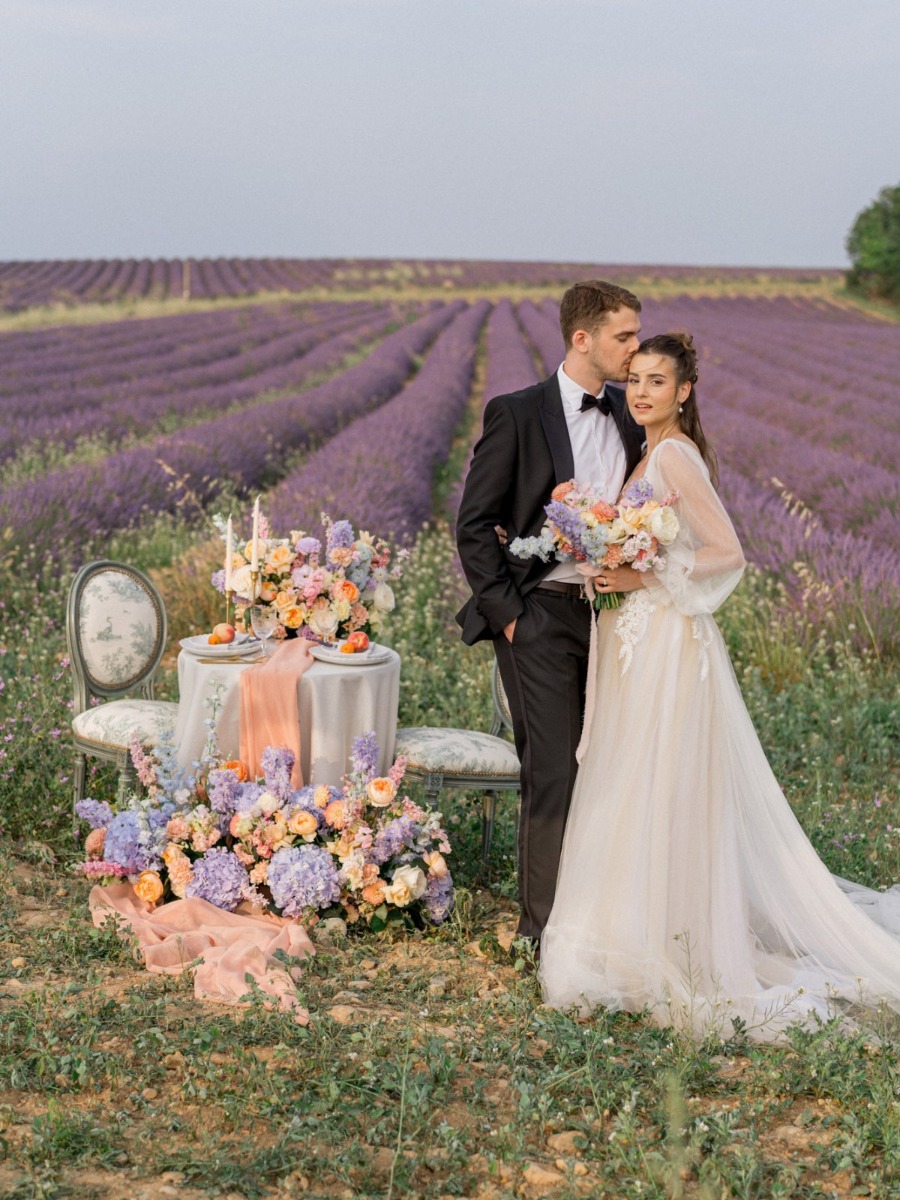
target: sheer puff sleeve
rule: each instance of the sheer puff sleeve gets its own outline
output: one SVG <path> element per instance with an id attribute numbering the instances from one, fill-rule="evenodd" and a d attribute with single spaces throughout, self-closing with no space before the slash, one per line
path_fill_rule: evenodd
<path id="1" fill-rule="evenodd" d="M 745 560 L 733 526 L 711 482 L 708 470 L 697 448 L 691 443 L 666 438 L 654 451 L 647 466 L 646 477 L 652 485 L 657 500 L 674 491 L 679 495 L 673 506 L 679 520 L 679 531 L 673 542 L 664 549 L 665 566 L 644 576 L 644 581 L 656 601 L 671 604 L 681 613 L 688 616 L 711 613 L 718 609 L 739 582 L 745 568 Z"/>

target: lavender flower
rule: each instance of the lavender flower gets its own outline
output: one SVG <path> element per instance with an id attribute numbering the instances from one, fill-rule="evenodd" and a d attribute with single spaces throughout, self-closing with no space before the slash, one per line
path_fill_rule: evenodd
<path id="1" fill-rule="evenodd" d="M 351 750 L 352 773 L 364 776 L 367 782 L 376 775 L 379 750 L 376 733 L 371 731 L 354 739 Z"/>
<path id="2" fill-rule="evenodd" d="M 380 865 L 410 850 L 421 832 L 420 825 L 407 816 L 401 816 L 392 820 L 377 834 L 372 848 L 371 857 L 376 864 Z"/>
<path id="3" fill-rule="evenodd" d="M 104 827 L 108 828 L 113 818 L 113 811 L 108 803 L 88 798 L 76 802 L 76 814 L 93 829 Z"/>
<path id="4" fill-rule="evenodd" d="M 642 478 L 634 481 L 630 484 L 623 494 L 623 498 L 627 504 L 633 507 L 639 507 L 644 503 L 653 498 L 653 488 L 651 483 L 646 479 Z"/>
<path id="5" fill-rule="evenodd" d="M 352 547 L 355 541 L 351 523 L 346 520 L 340 520 L 330 525 L 327 530 L 327 550 L 330 563 L 334 551 L 340 549 L 348 549 Z"/>
<path id="6" fill-rule="evenodd" d="M 193 865 L 193 876 L 185 891 L 185 897 L 202 899 L 226 911 L 234 911 L 249 889 L 249 881 L 246 869 L 231 851 L 223 847 L 208 849 Z"/>
<path id="7" fill-rule="evenodd" d="M 340 898 L 340 885 L 337 867 L 327 850 L 310 845 L 300 847 L 290 847 L 277 851 L 270 861 L 267 876 L 267 882 L 272 894 L 273 902 L 286 916 L 293 917 L 300 916 L 307 908 L 324 909 Z"/>
<path id="8" fill-rule="evenodd" d="M 435 924 L 443 922 L 452 910 L 454 901 L 454 887 L 452 877 L 449 873 L 440 877 L 429 875 L 425 892 L 422 897 L 422 904 L 428 919 Z"/>
<path id="9" fill-rule="evenodd" d="M 210 807 L 219 814 L 229 816 L 234 813 L 241 786 L 234 771 L 225 769 L 210 771 L 208 779 L 208 794 Z"/>
<path id="10" fill-rule="evenodd" d="M 286 801 L 292 792 L 291 775 L 295 758 L 293 751 L 285 747 L 277 747 L 269 746 L 263 751 L 261 763 L 265 778 L 266 789 L 282 801 Z"/>

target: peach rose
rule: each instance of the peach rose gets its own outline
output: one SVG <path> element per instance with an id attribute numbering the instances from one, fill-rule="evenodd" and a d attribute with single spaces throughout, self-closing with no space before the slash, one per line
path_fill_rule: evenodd
<path id="1" fill-rule="evenodd" d="M 293 553 L 289 547 L 281 545 L 274 548 L 268 555 L 266 561 L 266 569 L 274 572 L 283 573 L 291 564 L 293 560 Z"/>
<path id="2" fill-rule="evenodd" d="M 405 907 L 422 896 L 427 886 L 427 882 L 424 872 L 419 868 L 407 864 L 398 868 L 393 875 L 391 884 L 386 888 L 385 899 L 398 907 Z"/>
<path id="3" fill-rule="evenodd" d="M 104 826 L 93 830 L 89 833 L 85 841 L 85 852 L 90 860 L 98 860 L 102 859 L 107 830 Z"/>
<path id="4" fill-rule="evenodd" d="M 351 605 L 355 604 L 359 598 L 359 589 L 352 581 L 345 579 L 336 582 L 333 589 L 334 598 L 339 600 L 344 601 Z"/>
<path id="5" fill-rule="evenodd" d="M 290 818 L 288 822 L 288 829 L 294 834 L 303 838 L 308 841 L 314 838 L 318 829 L 318 822 L 313 814 L 304 810 L 297 810 Z"/>
<path id="6" fill-rule="evenodd" d="M 590 512 L 601 521 L 606 521 L 614 519 L 616 515 L 616 510 L 614 506 L 601 499 L 591 507 Z"/>
<path id="7" fill-rule="evenodd" d="M 252 869 L 249 874 L 250 881 L 254 884 L 263 884 L 267 883 L 268 861 L 260 861 Z"/>
<path id="8" fill-rule="evenodd" d="M 351 547 L 336 547 L 329 552 L 329 558 L 333 564 L 345 567 L 350 565 L 353 561 L 354 551 Z"/>
<path id="9" fill-rule="evenodd" d="M 551 493 L 551 499 L 555 501 L 563 500 L 570 492 L 574 490 L 574 486 L 572 482 L 564 482 L 556 486 Z"/>
<path id="10" fill-rule="evenodd" d="M 377 778 L 370 781 L 366 789 L 369 800 L 373 807 L 380 808 L 387 807 L 393 801 L 397 790 L 396 785 L 390 778 Z"/>
<path id="11" fill-rule="evenodd" d="M 380 879 L 364 886 L 361 894 L 363 901 L 375 907 L 377 907 L 385 900 L 386 883 Z"/>
<path id="12" fill-rule="evenodd" d="M 270 603 L 275 600 L 278 592 L 277 586 L 267 581 L 265 581 L 260 584 L 259 598 L 263 603 Z"/>
<path id="13" fill-rule="evenodd" d="M 441 853 L 437 851 L 433 851 L 423 855 L 424 860 L 429 869 L 429 873 L 436 877 L 441 878 L 446 877 L 449 873 L 449 869 L 445 859 Z"/>
<path id="14" fill-rule="evenodd" d="M 324 816 L 327 823 L 331 827 L 339 830 L 343 828 L 346 821 L 346 813 L 343 801 L 339 800 L 332 800 L 326 807 L 324 811 Z"/>
<path id="15" fill-rule="evenodd" d="M 280 590 L 276 595 L 274 603 L 276 608 L 281 611 L 294 606 L 296 601 L 296 594 L 291 590 Z"/>
<path id="16" fill-rule="evenodd" d="M 152 871 L 143 871 L 133 885 L 134 891 L 141 900 L 151 905 L 155 905 L 163 895 L 164 888 L 158 872 Z"/>
<path id="17" fill-rule="evenodd" d="M 239 782 L 246 782 L 249 778 L 249 768 L 240 760 L 230 760 L 225 762 L 222 769 L 233 771 Z"/>
<path id="18" fill-rule="evenodd" d="M 306 615 L 303 606 L 294 604 L 282 610 L 280 616 L 285 626 L 292 629 L 299 628 L 303 623 Z"/>

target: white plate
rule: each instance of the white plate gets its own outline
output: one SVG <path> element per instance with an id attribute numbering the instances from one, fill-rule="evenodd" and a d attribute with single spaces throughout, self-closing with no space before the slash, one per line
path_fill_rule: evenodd
<path id="1" fill-rule="evenodd" d="M 231 643 L 210 644 L 208 639 L 210 634 L 196 635 L 182 639 L 179 644 L 187 653 L 206 658 L 226 658 L 241 657 L 258 651 L 260 645 L 255 641 L 251 641 L 246 633 L 238 632 Z"/>
<path id="2" fill-rule="evenodd" d="M 316 644 L 310 644 L 310 652 L 317 660 L 331 664 L 347 666 L 363 666 L 383 662 L 390 656 L 390 649 L 371 642 L 366 651 L 351 654 L 343 653 L 335 647 Z"/>

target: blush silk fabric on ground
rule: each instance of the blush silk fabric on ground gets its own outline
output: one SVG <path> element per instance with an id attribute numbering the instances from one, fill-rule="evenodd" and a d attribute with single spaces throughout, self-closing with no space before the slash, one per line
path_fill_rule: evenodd
<path id="1" fill-rule="evenodd" d="M 240 737 L 240 758 L 248 767 L 252 779 L 261 775 L 261 755 L 268 746 L 286 747 L 295 753 L 290 783 L 295 789 L 302 788 L 299 704 L 298 693 L 301 678 L 314 661 L 307 640 L 299 638 L 283 642 L 268 660 L 243 671 L 240 678 L 241 704 Z"/>
<path id="2" fill-rule="evenodd" d="M 722 636 L 711 615 L 741 578 L 741 546 L 693 445 L 663 440 L 651 455 L 645 472 L 657 499 L 676 488 L 680 532 L 667 553 L 667 566 L 616 610 L 601 611 L 598 622 L 594 708 L 567 823 L 555 902 L 541 945 L 540 979 L 545 1001 L 554 1008 L 588 1011 L 597 1006 L 649 1014 L 658 1026 L 674 1025 L 697 1037 L 730 1035 L 737 1017 L 754 1041 L 777 1041 L 788 1025 L 838 1017 L 847 1029 L 867 1023 L 882 1004 L 900 1013 L 900 888 L 876 892 L 830 875 L 805 835 L 769 766 L 742 697 Z"/>
<path id="3" fill-rule="evenodd" d="M 249 912 L 227 912 L 201 899 L 182 899 L 154 908 L 138 898 L 130 883 L 117 883 L 104 887 L 94 886 L 88 899 L 94 925 L 100 927 L 110 919 L 135 934 L 148 971 L 175 975 L 192 967 L 196 998 L 242 1006 L 250 1003 L 250 995 L 256 986 L 268 997 L 267 1006 L 286 1010 L 299 1024 L 308 1024 L 308 1013 L 298 999 L 295 983 L 300 970 L 288 967 L 273 957 L 278 950 L 296 960 L 316 953 L 303 927 L 295 920 Z"/>

